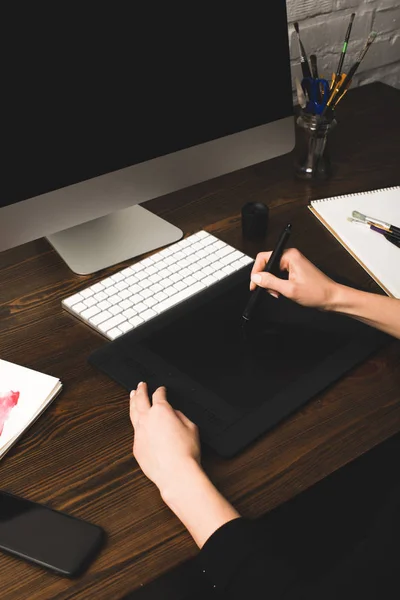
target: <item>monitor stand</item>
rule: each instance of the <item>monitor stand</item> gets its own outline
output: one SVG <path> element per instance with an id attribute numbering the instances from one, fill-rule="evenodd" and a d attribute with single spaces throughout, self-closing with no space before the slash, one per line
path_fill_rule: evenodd
<path id="1" fill-rule="evenodd" d="M 74 273 L 81 275 L 88 275 L 153 250 L 177 241 L 183 236 L 183 231 L 138 205 L 130 207 L 50 235 L 46 238 Z"/>

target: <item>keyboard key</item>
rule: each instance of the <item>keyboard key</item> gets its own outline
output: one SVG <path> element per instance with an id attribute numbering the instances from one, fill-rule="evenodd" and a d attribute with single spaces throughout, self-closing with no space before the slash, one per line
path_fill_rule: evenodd
<path id="1" fill-rule="evenodd" d="M 208 286 L 213 284 L 217 282 L 217 278 L 216 278 L 212 275 L 208 275 L 208 276 L 203 279 L 202 278 L 202 283 Z"/>
<path id="2" fill-rule="evenodd" d="M 123 307 L 121 308 L 123 309 L 127 309 L 133 306 L 133 303 L 130 301 L 125 299 L 121 302 L 120 302 L 119 306 Z"/>
<path id="3" fill-rule="evenodd" d="M 143 266 L 146 268 L 147 267 L 150 265 L 152 265 L 154 261 L 153 258 L 149 257 L 141 261 Z"/>
<path id="4" fill-rule="evenodd" d="M 133 327 L 136 327 L 144 323 L 144 320 L 140 317 L 137 315 L 129 319 L 130 325 L 131 323 Z"/>
<path id="5" fill-rule="evenodd" d="M 85 310 L 81 313 L 81 317 L 87 320 L 92 317 L 101 312 L 101 310 L 97 307 L 99 306 L 93 306 Z"/>
<path id="6" fill-rule="evenodd" d="M 79 302 L 75 304 L 74 305 L 74 311 L 79 314 L 80 314 L 88 308 L 84 302 Z"/>
<path id="7" fill-rule="evenodd" d="M 84 300 L 84 304 L 89 308 L 97 304 L 97 302 L 94 296 L 92 296 Z"/>
<path id="8" fill-rule="evenodd" d="M 119 304 L 120 300 L 121 302 L 121 297 L 117 294 L 114 295 L 109 297 L 107 300 L 111 305 L 114 305 Z"/>
<path id="9" fill-rule="evenodd" d="M 144 300 L 144 304 L 148 307 L 150 308 L 154 306 L 154 305 L 158 303 L 154 296 L 152 296 Z"/>
<path id="10" fill-rule="evenodd" d="M 149 320 L 154 317 L 157 316 L 157 313 L 153 310 L 149 308 L 147 310 L 142 313 L 141 312 L 141 316 L 145 321 Z"/>
<path id="11" fill-rule="evenodd" d="M 112 317 L 112 313 L 106 310 L 89 319 L 89 323 L 97 327 L 99 324 L 103 322 Z"/>
<path id="12" fill-rule="evenodd" d="M 93 289 L 89 288 L 86 289 L 81 291 L 80 294 L 85 299 L 93 295 L 94 293 Z"/>
<path id="13" fill-rule="evenodd" d="M 102 289 L 106 288 L 113 285 L 115 283 L 114 282 L 111 277 L 109 277 L 107 278 L 100 283 L 102 284 L 97 284 L 93 285 L 91 289 L 95 292 L 98 293 L 96 292 L 102 291 Z"/>
<path id="14" fill-rule="evenodd" d="M 69 308 L 78 303 L 83 301 L 85 299 L 84 298 L 81 294 L 77 293 L 78 294 L 75 294 L 69 298 L 68 298 L 63 301 L 64 305 L 68 307 Z"/>
<path id="15" fill-rule="evenodd" d="M 196 284 L 197 282 L 197 280 L 191 275 L 186 278 L 185 279 L 186 285 L 190 287 Z"/>
<path id="16" fill-rule="evenodd" d="M 186 282 L 182 281 L 177 281 L 174 285 L 175 288 L 179 291 L 180 291 L 187 287 L 187 286 Z"/>
<path id="17" fill-rule="evenodd" d="M 157 293 L 154 296 L 157 301 L 160 302 L 166 299 L 167 299 L 168 296 L 163 292 L 162 291 Z"/>
<path id="18" fill-rule="evenodd" d="M 111 307 L 111 305 L 106 299 L 98 304 L 99 309 L 102 311 L 103 311 Z"/>
<path id="19" fill-rule="evenodd" d="M 106 287 L 104 291 L 105 295 L 108 297 L 110 297 L 115 295 L 118 293 L 118 289 L 113 285 L 109 285 L 111 286 Z"/>
<path id="20" fill-rule="evenodd" d="M 127 320 L 128 320 L 132 318 L 137 314 L 135 310 L 131 307 L 123 311 L 123 314 Z"/>
<path id="21" fill-rule="evenodd" d="M 203 230 L 201 231 L 200 231 L 193 235 L 196 236 L 194 237 L 201 239 L 201 240 L 210 235 L 209 233 Z"/>
<path id="22" fill-rule="evenodd" d="M 131 275 L 132 277 L 133 271 L 131 267 L 127 267 L 121 271 L 121 273 L 127 280 Z"/>
<path id="23" fill-rule="evenodd" d="M 100 283 L 101 282 L 94 284 L 91 289 L 95 293 L 101 292 L 104 288 L 105 287 L 104 282 Z"/>
<path id="24" fill-rule="evenodd" d="M 129 330 L 133 329 L 133 325 L 127 321 L 125 321 L 125 322 L 119 325 L 118 328 L 120 330 L 124 333 L 128 332 Z"/>
<path id="25" fill-rule="evenodd" d="M 93 297 L 96 301 L 98 303 L 102 301 L 107 299 L 107 295 L 102 291 L 95 293 L 95 295 Z"/>
<path id="26" fill-rule="evenodd" d="M 118 337 L 123 334 L 123 331 L 121 329 L 117 328 L 114 328 L 107 332 L 108 337 L 112 340 L 116 339 Z"/>
<path id="27" fill-rule="evenodd" d="M 102 332 L 106 332 L 117 326 L 122 323 L 126 320 L 124 316 L 121 314 L 119 314 L 114 316 L 106 321 L 102 322 L 99 326 L 99 328 Z"/>
<path id="28" fill-rule="evenodd" d="M 128 289 L 124 289 L 118 293 L 118 295 L 123 301 L 131 296 L 131 291 Z"/>
<path id="29" fill-rule="evenodd" d="M 139 281 L 133 274 L 126 279 L 126 282 L 130 288 Z"/>

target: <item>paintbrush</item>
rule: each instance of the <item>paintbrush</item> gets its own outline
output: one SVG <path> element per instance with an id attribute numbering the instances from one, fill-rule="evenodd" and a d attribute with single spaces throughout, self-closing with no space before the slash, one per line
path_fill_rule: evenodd
<path id="1" fill-rule="evenodd" d="M 310 78 L 312 77 L 310 67 L 307 58 L 306 52 L 300 38 L 299 30 L 299 26 L 298 22 L 294 22 L 294 26 L 297 36 L 299 46 L 299 50 L 301 66 L 303 75 L 303 78 Z"/>
<path id="2" fill-rule="evenodd" d="M 350 21 L 347 30 L 340 57 L 339 62 L 336 73 L 336 78 L 339 79 L 342 72 L 343 64 L 344 60 L 347 50 L 349 40 L 353 23 L 355 17 L 355 13 L 352 13 L 350 17 Z"/>
<path id="3" fill-rule="evenodd" d="M 373 42 L 377 36 L 377 32 L 371 32 L 369 35 L 367 40 L 356 61 L 351 67 L 341 83 L 334 90 L 331 95 L 328 105 L 331 105 L 333 109 L 337 105 L 345 94 L 349 88 L 352 82 L 352 80 L 360 64 L 364 58 L 368 50 Z"/>
<path id="4" fill-rule="evenodd" d="M 363 222 L 371 224 L 375 226 L 378 226 L 386 230 L 386 232 L 390 233 L 394 235 L 400 235 L 400 228 L 382 220 L 372 217 L 363 214 L 358 211 L 352 211 L 352 217 L 357 220 Z"/>
<path id="5" fill-rule="evenodd" d="M 347 220 L 356 224 L 367 228 L 384 236 L 389 242 L 398 247 L 400 247 L 400 234 L 391 233 L 390 231 L 379 226 L 373 224 L 369 222 L 363 221 L 348 216 Z"/>

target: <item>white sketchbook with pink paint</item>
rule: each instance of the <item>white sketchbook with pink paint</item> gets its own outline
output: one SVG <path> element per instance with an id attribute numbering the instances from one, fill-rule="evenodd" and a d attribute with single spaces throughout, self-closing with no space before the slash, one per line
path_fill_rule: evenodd
<path id="1" fill-rule="evenodd" d="M 55 377 L 0 359 L 0 460 L 33 422 L 34 422 L 61 391 L 62 383 Z"/>

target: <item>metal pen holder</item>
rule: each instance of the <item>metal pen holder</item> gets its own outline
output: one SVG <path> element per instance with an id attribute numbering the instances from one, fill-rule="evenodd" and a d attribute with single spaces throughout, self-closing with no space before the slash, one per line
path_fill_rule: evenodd
<path id="1" fill-rule="evenodd" d="M 331 163 L 329 154 L 328 139 L 329 134 L 333 130 L 337 123 L 334 114 L 327 116 L 314 115 L 303 112 L 297 117 L 298 134 L 296 156 L 295 173 L 298 178 L 310 180 L 323 180 L 328 178 L 331 174 Z"/>

